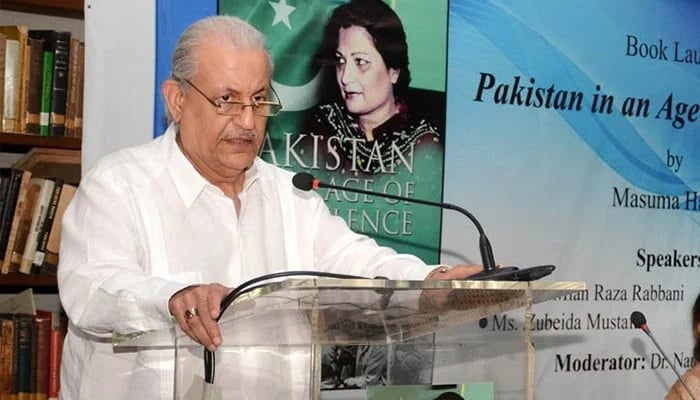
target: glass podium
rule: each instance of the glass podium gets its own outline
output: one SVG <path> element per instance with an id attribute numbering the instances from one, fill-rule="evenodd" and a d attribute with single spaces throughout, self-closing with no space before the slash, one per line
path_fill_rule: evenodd
<path id="1" fill-rule="evenodd" d="M 316 399 L 366 398 L 341 389 L 346 382 L 340 367 L 344 349 L 352 348 L 357 370 L 361 355 L 367 354 L 366 359 L 385 363 L 380 381 L 384 384 L 409 384 L 416 383 L 437 385 L 483 381 L 493 382 L 497 399 L 532 399 L 534 395 L 533 379 L 534 353 L 529 322 L 533 305 L 586 289 L 583 282 L 439 281 L 405 281 L 400 280 L 311 278 L 280 280 L 261 285 L 237 298 L 225 309 L 219 322 L 224 342 L 211 358 L 205 357 L 203 347 L 192 341 L 175 324 L 168 329 L 130 333 L 113 337 L 114 351 L 151 351 L 172 353 L 173 369 L 164 369 L 162 379 L 172 383 L 173 393 L 166 398 L 178 400 L 221 399 Z M 483 326 L 485 319 L 515 310 L 523 311 L 523 325 L 495 335 Z M 371 379 L 373 373 L 364 373 L 356 387 L 377 383 Z"/>

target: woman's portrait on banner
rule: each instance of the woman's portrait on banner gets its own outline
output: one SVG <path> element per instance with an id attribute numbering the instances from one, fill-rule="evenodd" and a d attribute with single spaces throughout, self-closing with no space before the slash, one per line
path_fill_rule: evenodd
<path id="1" fill-rule="evenodd" d="M 325 100 L 314 109 L 311 116 L 309 130 L 312 134 L 323 135 L 327 143 L 328 163 L 341 165 L 344 172 L 369 174 L 394 173 L 396 168 L 403 163 L 411 170 L 415 149 L 423 143 L 442 143 L 443 129 L 440 114 L 432 113 L 423 105 L 415 101 L 417 93 L 410 88 L 411 77 L 408 46 L 404 27 L 399 17 L 390 5 L 380 0 L 353 0 L 334 9 L 326 25 L 318 59 L 327 74 L 329 83 L 320 97 Z M 444 104 L 434 103 L 435 110 L 444 110 Z"/>

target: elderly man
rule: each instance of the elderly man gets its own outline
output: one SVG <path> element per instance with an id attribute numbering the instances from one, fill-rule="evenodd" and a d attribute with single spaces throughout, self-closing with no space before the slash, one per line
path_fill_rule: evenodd
<path id="1" fill-rule="evenodd" d="M 60 297 L 70 321 L 62 359 L 61 394 L 63 400 L 115 400 L 172 398 L 172 351 L 152 350 L 129 353 L 114 352 L 109 341 L 113 333 L 168 327 L 174 318 L 188 337 L 214 351 L 223 341 L 217 322 L 221 300 L 238 284 L 259 275 L 283 270 L 308 269 L 365 276 L 383 276 L 398 279 L 460 279 L 480 270 L 479 266 L 458 266 L 436 270 L 410 255 L 400 255 L 364 236 L 353 233 L 341 219 L 331 215 L 318 194 L 298 191 L 292 186 L 292 174 L 258 159 L 267 119 L 281 109 L 271 84 L 272 62 L 261 34 L 247 23 L 234 17 L 217 16 L 197 21 L 182 34 L 172 58 L 172 76 L 163 84 L 162 93 L 172 122 L 165 134 L 149 143 L 108 155 L 84 176 L 73 202 L 65 213 L 58 280 Z M 270 387 L 251 388 L 269 393 Z M 252 369 L 252 363 L 239 366 Z M 247 392 L 250 398 L 263 398 Z"/>

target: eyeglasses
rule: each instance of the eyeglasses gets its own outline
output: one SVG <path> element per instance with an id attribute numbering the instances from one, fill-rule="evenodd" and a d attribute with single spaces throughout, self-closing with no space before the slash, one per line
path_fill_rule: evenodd
<path id="1" fill-rule="evenodd" d="M 235 101 L 213 100 L 207 96 L 204 92 L 187 79 L 182 79 L 174 77 L 176 80 L 180 80 L 185 82 L 201 95 L 212 105 L 216 108 L 216 112 L 221 115 L 236 116 L 241 115 L 246 107 L 251 107 L 255 115 L 262 116 L 274 116 L 278 114 L 283 107 L 274 88 L 270 87 L 270 92 L 267 99 L 261 101 L 253 99 L 253 103 L 249 104 L 239 101 Z"/>

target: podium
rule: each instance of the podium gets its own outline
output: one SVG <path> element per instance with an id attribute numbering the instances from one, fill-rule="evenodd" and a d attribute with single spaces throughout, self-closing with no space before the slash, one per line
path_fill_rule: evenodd
<path id="1" fill-rule="evenodd" d="M 381 382 L 391 384 L 416 383 L 439 385 L 484 380 L 494 383 L 496 398 L 532 399 L 534 395 L 533 372 L 535 357 L 530 323 L 533 305 L 586 289 L 583 282 L 439 281 L 413 281 L 374 279 L 350 279 L 311 278 L 278 280 L 261 285 L 239 297 L 224 310 L 219 322 L 224 341 L 209 364 L 213 370 L 205 373 L 203 348 L 183 334 L 176 324 L 168 329 L 113 335 L 114 351 L 144 351 L 171 352 L 175 364 L 161 372 L 163 381 L 172 382 L 173 393 L 164 398 L 179 400 L 222 399 L 364 399 L 364 392 L 321 390 L 339 385 L 339 373 L 333 362 L 340 358 L 339 350 L 356 345 L 355 349 L 381 349 L 379 359 L 390 365 L 382 369 Z M 522 309 L 522 326 L 516 322 L 499 320 L 497 316 Z M 432 299 L 443 298 L 442 306 L 436 306 Z M 206 383 L 203 377 L 213 375 L 213 383 Z"/>

